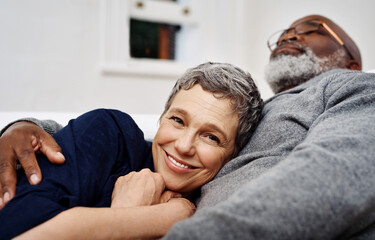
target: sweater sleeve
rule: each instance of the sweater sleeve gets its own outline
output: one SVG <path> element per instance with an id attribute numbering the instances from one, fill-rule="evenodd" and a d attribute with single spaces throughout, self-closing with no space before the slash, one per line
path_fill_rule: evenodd
<path id="1" fill-rule="evenodd" d="M 375 193 L 374 189 L 375 177 L 375 77 L 363 74 L 356 75 L 351 73 L 341 86 L 338 80 L 326 87 L 324 96 L 320 100 L 324 102 L 325 107 L 309 128 L 303 141 L 294 148 L 283 160 L 255 179 L 244 184 L 226 200 L 212 207 L 206 207 L 199 211 L 191 218 L 176 224 L 164 239 L 345 239 L 358 237 L 358 235 L 374 234 L 375 210 Z"/>
<path id="2" fill-rule="evenodd" d="M 51 135 L 52 135 L 59 131 L 63 126 L 53 120 L 41 120 L 33 118 L 23 118 L 10 123 L 3 128 L 0 132 L 0 136 L 13 124 L 17 122 L 25 121 L 34 123 L 35 124 L 40 127 L 45 131 Z"/>

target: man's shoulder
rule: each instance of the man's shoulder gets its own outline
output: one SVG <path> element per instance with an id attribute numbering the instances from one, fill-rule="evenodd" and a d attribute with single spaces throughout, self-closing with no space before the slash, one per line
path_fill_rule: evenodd
<path id="1" fill-rule="evenodd" d="M 375 86 L 375 74 L 371 73 L 367 73 L 362 71 L 349 70 L 345 69 L 334 69 L 321 74 L 307 82 L 305 88 L 317 87 L 318 86 L 325 88 L 326 90 L 333 91 L 337 90 L 341 88 L 347 88 L 347 90 L 353 89 L 360 85 L 364 85 Z"/>
<path id="2" fill-rule="evenodd" d="M 334 69 L 321 74 L 315 78 L 319 78 L 320 80 L 324 80 L 328 82 L 346 82 L 351 81 L 354 79 L 373 79 L 375 78 L 375 74 L 366 72 L 353 70 L 343 69 Z"/>
<path id="3" fill-rule="evenodd" d="M 299 96 L 309 96 L 310 99 L 313 95 L 317 98 L 325 99 L 331 96 L 336 93 L 343 95 L 347 95 L 352 93 L 360 87 L 362 87 L 375 90 L 375 74 L 359 71 L 344 69 L 333 69 L 312 78 L 308 81 L 289 90 L 279 93 L 268 99 L 264 102 L 267 104 L 271 102 L 278 103 L 280 99 L 295 101 L 289 97 L 298 95 Z"/>

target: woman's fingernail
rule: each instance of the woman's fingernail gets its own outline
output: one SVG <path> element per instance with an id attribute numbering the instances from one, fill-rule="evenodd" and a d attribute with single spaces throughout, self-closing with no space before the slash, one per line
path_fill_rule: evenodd
<path id="1" fill-rule="evenodd" d="M 40 179 L 36 174 L 32 174 L 30 177 L 30 180 L 33 185 L 34 183 L 34 185 L 39 183 Z"/>
<path id="2" fill-rule="evenodd" d="M 3 197 L 4 203 L 6 203 L 10 200 L 10 196 L 9 192 L 5 192 Z"/>
<path id="3" fill-rule="evenodd" d="M 61 158 L 65 160 L 65 159 L 64 155 L 60 152 L 57 152 L 57 155 Z"/>

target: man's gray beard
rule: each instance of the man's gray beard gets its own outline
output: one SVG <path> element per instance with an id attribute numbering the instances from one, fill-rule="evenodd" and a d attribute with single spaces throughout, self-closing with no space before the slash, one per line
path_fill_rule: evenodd
<path id="1" fill-rule="evenodd" d="M 338 67 L 338 60 L 343 58 L 346 52 L 342 49 L 337 50 L 331 55 L 327 57 L 322 58 L 318 58 L 308 47 L 304 47 L 304 53 L 298 56 L 281 55 L 270 61 L 268 65 L 266 66 L 265 75 L 266 80 L 275 94 L 289 88 L 297 86 L 324 72 Z"/>

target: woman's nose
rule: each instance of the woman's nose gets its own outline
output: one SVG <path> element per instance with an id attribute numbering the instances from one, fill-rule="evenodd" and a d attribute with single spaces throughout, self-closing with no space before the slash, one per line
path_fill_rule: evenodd
<path id="1" fill-rule="evenodd" d="M 194 155 L 195 151 L 195 143 L 194 136 L 193 134 L 188 132 L 189 131 L 183 131 L 185 132 L 181 134 L 175 142 L 175 147 L 178 152 L 182 155 L 187 155 L 191 156 Z"/>

